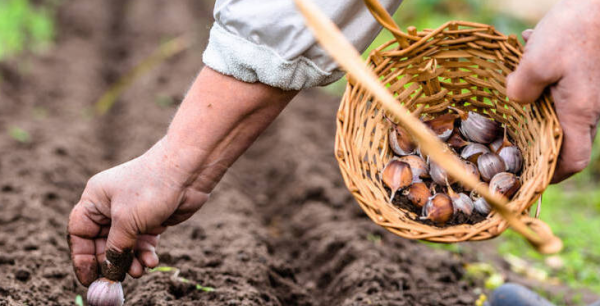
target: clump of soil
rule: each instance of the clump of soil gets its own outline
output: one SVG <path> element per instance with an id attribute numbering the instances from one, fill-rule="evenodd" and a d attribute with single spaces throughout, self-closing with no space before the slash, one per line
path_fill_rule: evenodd
<path id="1" fill-rule="evenodd" d="M 128 305 L 472 305 L 476 297 L 473 285 L 462 281 L 463 263 L 460 258 L 393 235 L 372 223 L 354 202 L 344 185 L 332 153 L 338 100 L 311 89 L 301 94 L 225 177 L 205 207 L 184 224 L 170 229 L 163 235 L 159 248 L 160 264 L 180 269 L 176 278 L 172 272 L 151 272 L 137 280 L 127 278 L 123 283 Z M 85 288 L 78 284 L 72 272 L 65 235 L 68 213 L 78 200 L 88 178 L 95 173 L 141 154 L 163 135 L 181 97 L 200 68 L 202 46 L 198 46 L 168 61 L 142 78 L 122 96 L 108 114 L 102 117 L 89 117 L 91 105 L 116 78 L 151 52 L 164 38 L 195 30 L 200 42 L 206 43 L 212 8 L 197 0 L 175 1 L 160 0 L 136 1 L 83 1 L 67 0 L 58 8 L 58 41 L 49 53 L 36 56 L 26 55 L 2 64 L 0 79 L 0 129 L 17 126 L 31 133 L 31 143 L 19 143 L 2 133 L 0 140 L 0 305 L 74 305 L 76 294 L 85 295 Z M 197 290 L 196 284 L 211 288 L 215 291 Z"/>

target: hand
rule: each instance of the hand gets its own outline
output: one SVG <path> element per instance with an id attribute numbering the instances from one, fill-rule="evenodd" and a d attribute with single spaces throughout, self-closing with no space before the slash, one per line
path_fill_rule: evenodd
<path id="1" fill-rule="evenodd" d="M 104 262 L 105 254 L 127 254 L 132 249 L 135 255 L 130 267 L 127 259 L 125 264 L 111 265 L 111 275 L 116 265 L 120 279 L 126 275 L 120 266 L 129 266 L 128 273 L 133 277 L 141 277 L 145 267 L 155 267 L 159 260 L 155 252 L 160 234 L 169 226 L 177 224 L 191 217 L 207 200 L 211 192 L 230 166 L 254 141 L 277 116 L 297 92 L 282 90 L 258 83 L 245 83 L 218 73 L 208 68 L 204 68 L 187 94 L 170 127 L 167 135 L 142 156 L 96 175 L 90 179 L 79 202 L 72 210 L 68 224 L 69 244 L 75 272 L 79 281 L 87 287 L 99 276 L 99 264 Z"/>
<path id="2" fill-rule="evenodd" d="M 516 70 L 507 78 L 507 93 L 510 98 L 520 103 L 532 103 L 538 98 L 546 87 L 550 88 L 555 104 L 556 111 L 564 133 L 563 144 L 552 183 L 557 183 L 584 169 L 590 161 L 592 146 L 600 113 L 600 58 L 596 55 L 600 49 L 600 1 L 561 0 L 538 24 L 532 33 L 530 29 L 522 34 L 527 42 L 522 60 Z"/>
<path id="3" fill-rule="evenodd" d="M 98 265 L 105 260 L 105 250 L 134 250 L 135 255 L 128 272 L 132 277 L 140 277 L 144 271 L 144 267 L 152 268 L 158 265 L 158 257 L 155 251 L 159 240 L 159 236 L 168 226 L 177 224 L 191 217 L 208 199 L 209 193 L 194 188 L 188 183 L 197 179 L 194 174 L 179 170 L 178 166 L 182 164 L 168 149 L 167 139 L 162 139 L 146 153 L 136 159 L 97 174 L 89 180 L 80 201 L 74 208 L 70 216 L 68 228 L 73 262 L 77 276 L 81 283 L 87 286 L 98 277 Z"/>

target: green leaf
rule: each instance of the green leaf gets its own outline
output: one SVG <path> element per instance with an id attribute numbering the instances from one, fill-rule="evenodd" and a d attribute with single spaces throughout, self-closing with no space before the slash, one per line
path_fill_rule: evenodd
<path id="1" fill-rule="evenodd" d="M 196 289 L 199 290 L 206 292 L 211 292 L 215 290 L 214 288 L 210 287 L 205 287 L 199 284 L 196 284 Z"/>
<path id="2" fill-rule="evenodd" d="M 149 270 L 150 273 L 155 272 L 170 272 L 176 270 L 176 268 L 167 266 L 161 266 L 157 267 L 150 269 Z"/>
<path id="3" fill-rule="evenodd" d="M 9 128 L 8 133 L 10 137 L 22 143 L 28 143 L 31 141 L 31 137 L 29 133 L 25 130 L 21 128 L 16 126 L 13 126 Z"/>
<path id="4" fill-rule="evenodd" d="M 83 299 L 81 295 L 77 295 L 75 299 L 75 304 L 78 306 L 84 306 L 84 304 Z"/>

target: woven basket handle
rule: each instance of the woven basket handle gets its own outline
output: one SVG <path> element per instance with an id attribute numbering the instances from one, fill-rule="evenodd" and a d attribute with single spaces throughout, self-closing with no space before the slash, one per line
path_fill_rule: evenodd
<path id="1" fill-rule="evenodd" d="M 458 179 L 464 185 L 472 188 L 485 198 L 490 205 L 502 216 L 513 229 L 522 235 L 541 253 L 557 253 L 562 247 L 562 241 L 551 233 L 549 227 L 536 226 L 530 228 L 521 220 L 521 216 L 516 214 L 507 207 L 507 199 L 499 195 L 491 193 L 488 188 L 481 185 L 476 177 L 464 168 L 462 163 L 458 157 L 448 152 L 444 144 L 417 118 L 410 113 L 404 106 L 397 102 L 393 95 L 384 87 L 373 72 L 362 61 L 360 55 L 353 46 L 343 35 L 336 25 L 309 0 L 295 0 L 296 5 L 304 16 L 307 24 L 321 45 L 353 79 L 357 80 L 382 106 L 385 110 L 394 115 L 418 142 L 422 150 L 447 171 L 449 175 Z M 389 14 L 380 12 L 383 8 L 372 0 L 370 5 L 380 18 L 386 15 L 390 18 Z M 398 30 L 396 34 L 400 36 L 402 32 Z M 387 21 L 387 27 L 392 25 Z"/>
<path id="2" fill-rule="evenodd" d="M 387 11 L 380 3 L 379 1 L 373 0 L 364 0 L 364 2 L 367 7 L 376 20 L 385 28 L 390 31 L 399 43 L 402 48 L 405 48 L 409 46 L 407 39 L 408 35 L 402 32 L 391 16 Z"/>

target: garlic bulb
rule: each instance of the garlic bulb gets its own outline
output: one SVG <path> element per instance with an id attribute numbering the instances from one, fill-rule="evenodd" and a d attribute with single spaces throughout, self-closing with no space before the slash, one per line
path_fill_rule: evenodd
<path id="1" fill-rule="evenodd" d="M 459 130 L 455 128 L 451 135 L 450 136 L 447 141 L 447 144 L 452 148 L 457 151 L 471 143 L 463 139 Z"/>
<path id="2" fill-rule="evenodd" d="M 492 119 L 472 111 L 466 112 L 458 109 L 452 108 L 453 110 L 457 111 L 461 119 L 461 125 L 460 130 L 462 133 L 468 140 L 484 144 L 488 144 L 495 140 L 501 131 L 500 124 Z"/>
<path id="3" fill-rule="evenodd" d="M 411 137 L 405 129 L 398 125 L 396 125 L 390 129 L 389 134 L 389 141 L 390 147 L 394 153 L 400 156 L 409 155 L 414 153 L 416 146 L 413 142 Z"/>
<path id="4" fill-rule="evenodd" d="M 480 178 L 480 174 L 478 169 L 476 165 L 473 163 L 469 161 L 463 161 L 464 164 L 468 172 L 472 173 L 473 175 L 479 179 Z"/>
<path id="5" fill-rule="evenodd" d="M 481 197 L 479 198 L 473 202 L 475 211 L 476 211 L 484 215 L 488 215 L 490 213 L 491 209 L 491 207 L 483 197 Z"/>
<path id="6" fill-rule="evenodd" d="M 480 156 L 477 161 L 478 169 L 480 173 L 481 177 L 484 181 L 489 182 L 492 178 L 492 177 L 498 173 L 506 171 L 506 166 L 504 162 L 497 154 L 491 153 L 487 153 Z"/>
<path id="7" fill-rule="evenodd" d="M 459 117 L 455 114 L 445 114 L 430 120 L 424 122 L 424 124 L 428 126 L 442 141 L 446 141 L 451 135 L 454 129 L 455 120 Z"/>
<path id="8" fill-rule="evenodd" d="M 402 195 L 406 196 L 409 201 L 414 205 L 418 207 L 423 207 L 431 196 L 429 189 L 425 183 L 421 182 L 415 182 L 411 186 L 407 188 L 402 191 Z"/>
<path id="9" fill-rule="evenodd" d="M 504 196 L 509 199 L 520 189 L 521 185 L 520 181 L 514 174 L 506 172 L 502 172 L 495 175 L 490 182 L 489 188 L 492 193 L 498 193 Z"/>
<path id="10" fill-rule="evenodd" d="M 438 193 L 430 197 L 423 209 L 423 215 L 420 219 L 428 219 L 434 222 L 434 223 L 443 225 L 452 218 L 454 210 L 451 199 L 447 195 L 442 193 Z"/>
<path id="11" fill-rule="evenodd" d="M 412 155 L 404 156 L 398 158 L 398 160 L 406 163 L 409 165 L 413 175 L 413 182 L 421 182 L 425 178 L 429 178 L 430 176 L 429 172 L 429 168 L 427 164 L 420 156 Z"/>
<path id="12" fill-rule="evenodd" d="M 442 186 L 446 186 L 448 184 L 452 184 L 456 182 L 456 180 L 447 174 L 447 172 L 435 162 L 431 161 L 430 164 L 430 175 L 433 181 L 438 184 Z"/>
<path id="13" fill-rule="evenodd" d="M 461 152 L 460 156 L 464 159 L 473 163 L 477 163 L 478 158 L 483 154 L 490 153 L 490 150 L 484 145 L 477 143 L 471 143 L 466 146 L 465 146 Z"/>
<path id="14" fill-rule="evenodd" d="M 454 213 L 460 211 L 467 215 L 471 215 L 474 208 L 473 202 L 470 197 L 463 193 L 457 193 L 448 185 L 448 194 L 451 200 L 453 205 Z"/>
<path id="15" fill-rule="evenodd" d="M 87 293 L 87 304 L 91 306 L 122 306 L 124 302 L 124 294 L 122 286 L 120 282 L 108 280 L 107 278 L 100 278 L 93 282 L 90 286 Z"/>
<path id="16" fill-rule="evenodd" d="M 514 145 L 508 140 L 507 130 L 506 126 L 504 129 L 504 133 L 502 137 L 498 138 L 492 142 L 489 146 L 490 150 L 494 153 L 498 153 L 499 150 L 504 147 L 510 146 Z"/>
<path id="17" fill-rule="evenodd" d="M 387 185 L 391 190 L 390 203 L 394 197 L 396 192 L 401 189 L 405 188 L 411 185 L 413 178 L 412 172 L 409 165 L 407 163 L 394 159 L 393 159 L 385 167 L 382 172 L 382 179 L 385 185 Z"/>
<path id="18" fill-rule="evenodd" d="M 521 152 L 519 148 L 515 146 L 508 146 L 500 149 L 498 154 L 504 162 L 506 166 L 506 171 L 516 174 L 520 171 L 522 167 L 523 159 Z"/>
<path id="19" fill-rule="evenodd" d="M 497 139 L 493 141 L 493 142 L 489 144 L 489 148 L 493 153 L 497 153 L 497 152 L 503 144 L 503 138 L 497 138 Z"/>
<path id="20" fill-rule="evenodd" d="M 480 174 L 478 169 L 476 165 L 470 161 L 464 160 L 463 163 L 467 171 L 471 173 L 478 179 L 480 179 Z M 464 191 L 471 191 L 472 189 L 470 187 L 461 185 L 463 187 Z"/>

